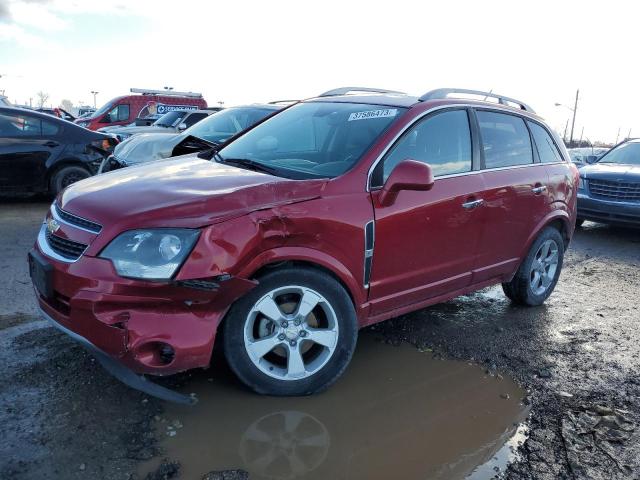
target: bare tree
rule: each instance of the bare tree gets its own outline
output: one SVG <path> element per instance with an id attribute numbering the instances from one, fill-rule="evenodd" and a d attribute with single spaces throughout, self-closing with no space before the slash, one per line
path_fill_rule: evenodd
<path id="1" fill-rule="evenodd" d="M 45 103 L 46 103 L 49 98 L 49 94 L 45 92 L 41 91 L 40 91 L 36 93 L 38 109 L 39 108 L 43 108 Z"/>
<path id="2" fill-rule="evenodd" d="M 74 107 L 73 102 L 67 99 L 63 99 L 60 104 L 60 107 L 66 111 L 71 113 L 73 111 Z"/>

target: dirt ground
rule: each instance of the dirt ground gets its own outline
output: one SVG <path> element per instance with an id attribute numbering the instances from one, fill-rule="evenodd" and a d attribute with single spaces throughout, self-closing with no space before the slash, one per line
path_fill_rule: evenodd
<path id="1" fill-rule="evenodd" d="M 528 391 L 530 438 L 522 445 L 520 460 L 510 465 L 503 477 L 515 479 L 591 478 L 595 479 L 640 478 L 640 342 L 638 298 L 640 291 L 640 231 L 586 223 L 574 236 L 557 289 L 545 305 L 528 309 L 511 306 L 498 286 L 371 327 L 372 331 L 393 345 L 407 342 L 434 356 L 480 363 L 489 371 L 514 377 Z M 167 409 L 163 402 L 130 389 L 110 377 L 83 349 L 38 318 L 26 266 L 26 256 L 48 206 L 48 200 L 0 202 L 0 244 L 5 254 L 0 262 L 3 281 L 0 295 L 0 479 L 137 478 L 139 464 L 164 455 L 153 423 Z M 181 469 L 169 460 L 151 478 L 179 478 Z M 209 478 L 246 478 L 241 471 Z"/>

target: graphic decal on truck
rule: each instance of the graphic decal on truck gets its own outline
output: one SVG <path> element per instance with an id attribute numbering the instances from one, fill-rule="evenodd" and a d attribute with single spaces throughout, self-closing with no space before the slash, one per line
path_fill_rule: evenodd
<path id="1" fill-rule="evenodd" d="M 173 111 L 194 110 L 198 109 L 198 105 L 183 105 L 165 104 L 154 101 L 150 101 L 141 109 L 137 116 L 139 118 L 144 118 L 155 115 L 162 115 L 169 112 Z"/>

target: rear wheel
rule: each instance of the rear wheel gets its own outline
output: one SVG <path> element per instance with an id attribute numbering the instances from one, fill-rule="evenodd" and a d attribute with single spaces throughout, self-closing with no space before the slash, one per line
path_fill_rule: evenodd
<path id="1" fill-rule="evenodd" d="M 334 278 L 323 272 L 305 268 L 293 269 L 288 268 L 273 271 L 260 278 L 258 286 L 234 304 L 225 320 L 223 338 L 225 355 L 231 368 L 244 383 L 258 393 L 273 395 L 307 395 L 322 391 L 335 382 L 345 369 L 350 360 L 356 345 L 358 327 L 353 305 L 346 291 Z"/>
<path id="2" fill-rule="evenodd" d="M 512 280 L 502 284 L 505 295 L 515 303 L 524 305 L 533 306 L 542 304 L 553 291 L 557 282 L 562 268 L 564 251 L 564 243 L 560 232 L 552 227 L 546 227 L 533 243 L 527 255 Z"/>
<path id="3" fill-rule="evenodd" d="M 50 186 L 50 190 L 53 195 L 56 195 L 68 186 L 78 181 L 88 178 L 91 174 L 88 170 L 80 166 L 74 165 L 69 165 L 61 168 L 54 173 L 51 179 Z"/>

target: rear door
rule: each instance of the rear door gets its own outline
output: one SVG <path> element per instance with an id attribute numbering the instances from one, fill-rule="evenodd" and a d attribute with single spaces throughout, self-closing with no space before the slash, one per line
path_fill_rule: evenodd
<path id="1" fill-rule="evenodd" d="M 479 153 L 473 142 L 468 110 L 463 108 L 438 111 L 420 120 L 405 132 L 377 166 L 372 175 L 372 183 L 375 220 L 375 237 L 370 284 L 371 315 L 374 315 L 419 302 L 464 288 L 470 284 L 477 248 L 478 234 L 482 227 L 481 211 L 469 207 L 483 188 L 481 177 L 474 169 L 474 152 Z M 381 207 L 375 188 L 382 186 L 396 165 L 407 158 L 430 164 L 436 181 L 431 191 L 401 191 L 393 205 Z"/>
<path id="2" fill-rule="evenodd" d="M 538 162 L 529 131 L 524 119 L 520 115 L 481 109 L 476 110 L 482 148 L 482 177 L 484 184 L 482 212 L 483 226 L 481 233 L 477 263 L 474 269 L 473 283 L 477 283 L 510 274 L 518 267 L 522 250 L 531 233 L 542 219 L 548 210 L 548 197 L 546 191 L 548 179 L 544 165 Z"/>
<path id="3" fill-rule="evenodd" d="M 0 187 L 17 188 L 28 190 L 37 190 L 46 188 L 46 172 L 49 159 L 57 156 L 64 147 L 59 140 L 58 136 L 60 129 L 56 121 L 43 121 L 40 117 L 22 113 L 5 111 L 0 113 Z"/>

